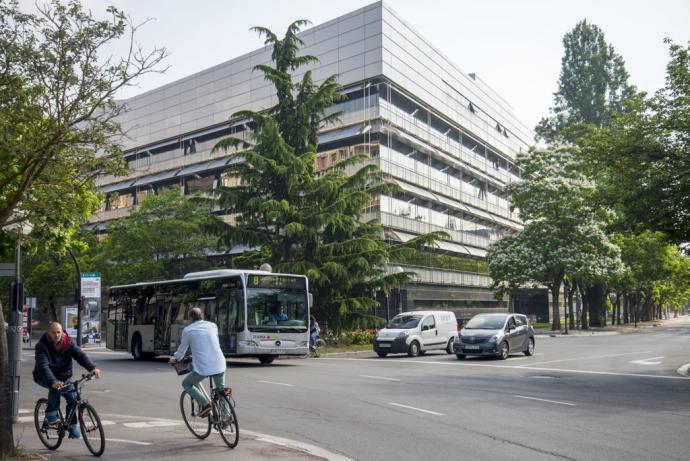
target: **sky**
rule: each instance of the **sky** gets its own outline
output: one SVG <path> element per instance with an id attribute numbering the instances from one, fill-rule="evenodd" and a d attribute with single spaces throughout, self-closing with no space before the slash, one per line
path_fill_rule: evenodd
<path id="1" fill-rule="evenodd" d="M 410 25 L 465 72 L 474 72 L 509 103 L 520 120 L 532 128 L 548 113 L 557 84 L 563 52 L 562 37 L 584 18 L 603 29 L 606 39 L 625 60 L 631 83 L 642 90 L 652 93 L 664 85 L 669 46 L 662 41 L 666 36 L 683 45 L 690 41 L 690 1 L 686 0 L 482 0 L 386 0 L 387 4 Z M 258 25 L 267 27 L 282 37 L 287 25 L 296 19 L 307 19 L 317 25 L 369 4 L 373 0 L 195 0 L 81 0 L 84 4 L 99 16 L 110 3 L 125 11 L 138 23 L 154 18 L 139 30 L 136 38 L 146 50 L 156 45 L 166 47 L 170 54 L 165 62 L 170 66 L 165 74 L 149 76 L 139 81 L 138 87 L 128 89 L 119 97 L 131 97 L 262 47 L 264 41 L 249 28 Z M 22 5 L 33 5 L 34 1 L 21 1 Z"/>

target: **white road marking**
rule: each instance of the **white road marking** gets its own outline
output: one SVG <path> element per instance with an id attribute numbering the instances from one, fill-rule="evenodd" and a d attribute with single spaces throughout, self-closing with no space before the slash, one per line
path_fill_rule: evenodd
<path id="1" fill-rule="evenodd" d="M 147 421 L 145 422 L 141 422 L 123 423 L 123 426 L 130 428 L 152 428 L 174 426 L 182 423 L 175 421 Z"/>
<path id="2" fill-rule="evenodd" d="M 21 414 L 33 413 L 33 410 L 25 409 L 20 409 L 19 408 L 18 413 Z"/>
<path id="3" fill-rule="evenodd" d="M 384 377 L 380 376 L 364 375 L 359 375 L 359 377 L 372 379 L 390 381 L 400 381 L 400 379 Z"/>
<path id="4" fill-rule="evenodd" d="M 445 414 L 432 411 L 419 408 L 401 404 L 392 402 L 389 402 L 390 405 L 413 410 L 430 414 L 438 416 L 445 416 L 443 415 Z"/>
<path id="5" fill-rule="evenodd" d="M 104 426 L 108 426 L 117 424 L 116 422 L 109 420 L 101 420 L 101 425 Z"/>
<path id="6" fill-rule="evenodd" d="M 352 459 L 339 454 L 333 453 L 323 448 L 313 445 L 296 441 L 294 440 L 273 436 L 243 429 L 241 434 L 247 435 L 261 441 L 300 450 L 318 457 L 332 461 L 353 461 Z"/>
<path id="7" fill-rule="evenodd" d="M 656 359 L 662 359 L 665 357 L 661 356 L 659 357 L 654 357 L 650 358 L 631 361 L 628 363 L 643 365 L 657 365 L 662 363 L 662 361 Z"/>
<path id="8" fill-rule="evenodd" d="M 294 385 L 285 383 L 276 382 L 260 380 L 258 382 L 262 383 L 278 385 L 289 387 L 294 387 Z"/>
<path id="9" fill-rule="evenodd" d="M 130 440 L 118 439 L 110 438 L 106 438 L 106 441 L 120 443 L 127 443 L 131 444 L 148 446 L 153 444 L 149 442 L 143 442 Z"/>
<path id="10" fill-rule="evenodd" d="M 611 372 L 585 370 L 563 369 L 558 369 L 541 367 L 525 366 L 493 365 L 484 363 L 459 362 L 418 361 L 414 360 L 406 361 L 383 361 L 379 359 L 353 358 L 334 358 L 323 358 L 319 360 L 358 361 L 370 361 L 379 364 L 418 364 L 437 365 L 467 367 L 481 367 L 520 370 L 531 370 L 566 373 L 618 376 L 640 377 L 643 378 L 688 380 L 688 377 L 648 374 Z"/>
<path id="11" fill-rule="evenodd" d="M 514 395 L 514 397 L 525 399 L 538 401 L 550 403 L 558 404 L 562 405 L 575 406 L 575 404 L 566 402 L 550 400 L 537 398 L 533 397 L 518 395 Z"/>
<path id="12" fill-rule="evenodd" d="M 642 354 L 650 353 L 652 351 L 643 351 L 639 352 L 634 352 L 615 354 L 602 355 L 596 356 L 578 357 L 563 359 L 547 361 L 537 362 L 530 364 L 529 366 L 539 365 L 551 363 L 556 363 L 568 361 L 579 360 L 587 360 L 601 358 L 605 358 L 621 356 L 629 355 Z"/>
<path id="13" fill-rule="evenodd" d="M 20 423 L 29 423 L 34 421 L 34 417 L 32 416 L 20 416 L 17 418 L 17 422 Z"/>

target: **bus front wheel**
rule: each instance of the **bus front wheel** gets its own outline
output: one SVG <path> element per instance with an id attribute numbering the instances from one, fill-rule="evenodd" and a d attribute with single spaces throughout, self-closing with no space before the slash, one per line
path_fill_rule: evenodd
<path id="1" fill-rule="evenodd" d="M 140 361 L 144 360 L 144 356 L 141 336 L 137 333 L 133 336 L 132 341 L 131 350 L 132 356 L 135 361 Z"/>
<path id="2" fill-rule="evenodd" d="M 259 360 L 262 364 L 269 364 L 273 362 L 274 361 L 274 357 L 272 356 L 261 356 L 260 355 Z"/>

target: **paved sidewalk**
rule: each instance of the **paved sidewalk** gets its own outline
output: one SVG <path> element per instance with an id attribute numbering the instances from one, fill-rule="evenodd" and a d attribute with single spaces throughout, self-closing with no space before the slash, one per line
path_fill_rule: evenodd
<path id="1" fill-rule="evenodd" d="M 152 443 L 137 445 L 127 444 L 125 440 L 108 438 L 106 431 L 106 449 L 100 460 L 129 460 L 133 459 L 148 460 L 185 460 L 195 461 L 202 457 L 206 460 L 227 460 L 229 456 L 237 460 L 250 461 L 277 460 L 282 461 L 350 461 L 349 458 L 332 453 L 312 445 L 299 443 L 291 440 L 273 437 L 240 429 L 240 441 L 234 449 L 227 448 L 214 432 L 207 440 L 196 440 L 185 429 L 172 434 L 167 430 L 156 437 L 149 439 Z M 65 439 L 57 451 L 47 450 L 42 446 L 33 429 L 33 424 L 17 424 L 15 428 L 15 437 L 26 452 L 34 455 L 36 459 L 59 461 L 72 461 L 93 459 L 82 440 Z"/>
<path id="2" fill-rule="evenodd" d="M 679 326 L 684 324 L 690 326 L 690 316 L 686 315 L 675 318 L 643 322 L 639 322 L 636 328 L 634 324 L 618 325 L 608 325 L 604 327 L 591 327 L 587 330 L 577 329 L 572 329 L 568 328 L 568 335 L 609 335 L 631 333 L 652 329 L 662 326 L 679 325 Z M 535 334 L 539 335 L 554 336 L 566 336 L 562 325 L 561 331 L 553 331 L 547 328 L 535 329 Z"/>

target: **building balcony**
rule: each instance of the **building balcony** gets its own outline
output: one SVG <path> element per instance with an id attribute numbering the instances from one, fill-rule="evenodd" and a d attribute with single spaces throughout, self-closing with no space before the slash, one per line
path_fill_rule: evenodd
<path id="1" fill-rule="evenodd" d="M 486 275 L 457 271 L 436 269 L 423 267 L 400 264 L 386 265 L 385 270 L 387 275 L 398 273 L 400 267 L 406 272 L 414 272 L 416 275 L 413 280 L 417 283 L 471 287 L 490 288 L 492 281 L 490 277 Z"/>

